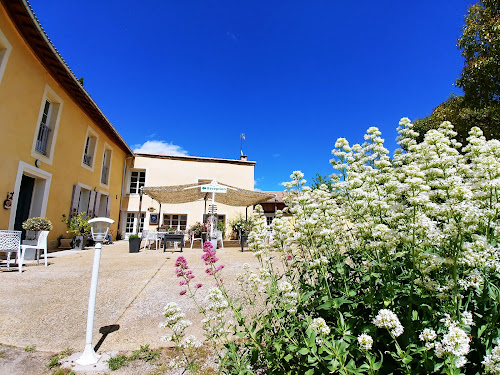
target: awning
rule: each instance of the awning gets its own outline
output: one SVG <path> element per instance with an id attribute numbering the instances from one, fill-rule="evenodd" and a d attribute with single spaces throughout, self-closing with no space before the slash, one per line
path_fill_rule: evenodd
<path id="1" fill-rule="evenodd" d="M 207 186 L 207 183 L 196 183 L 170 186 L 148 187 L 143 187 L 143 193 L 160 203 L 168 203 L 172 204 L 192 202 L 199 200 L 209 200 L 213 197 L 211 192 L 205 192 L 201 191 L 201 186 Z M 215 201 L 224 204 L 232 206 L 249 207 L 265 201 L 275 197 L 275 195 L 264 192 L 248 190 L 235 187 L 220 183 L 213 182 L 211 183 L 226 187 L 227 191 L 224 193 L 215 192 L 214 197 Z"/>

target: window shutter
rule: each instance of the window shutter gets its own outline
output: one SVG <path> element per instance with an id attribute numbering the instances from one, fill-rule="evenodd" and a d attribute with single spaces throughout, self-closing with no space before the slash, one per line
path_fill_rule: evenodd
<path id="1" fill-rule="evenodd" d="M 99 216 L 100 203 L 101 199 L 101 193 L 99 192 L 98 191 L 95 200 L 94 212 L 94 216 Z"/>
<path id="2" fill-rule="evenodd" d="M 81 189 L 82 188 L 78 185 L 74 185 L 73 188 L 72 200 L 71 201 L 70 213 L 69 217 L 78 214 L 78 207 L 80 199 Z"/>
<path id="3" fill-rule="evenodd" d="M 106 214 L 105 216 L 109 218 L 110 216 L 111 201 L 111 197 L 109 195 L 107 198 L 107 203 Z"/>
<path id="4" fill-rule="evenodd" d="M 96 197 L 97 193 L 94 191 L 90 191 L 89 204 L 87 212 L 87 216 L 91 218 L 95 216 L 94 213 L 94 209 Z"/>

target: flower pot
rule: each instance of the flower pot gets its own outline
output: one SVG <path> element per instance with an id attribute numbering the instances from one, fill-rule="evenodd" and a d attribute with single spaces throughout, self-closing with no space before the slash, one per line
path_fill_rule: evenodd
<path id="1" fill-rule="evenodd" d="M 81 250 L 84 249 L 85 245 L 85 240 L 84 236 L 75 236 L 73 242 L 73 249 L 77 250 Z"/>
<path id="2" fill-rule="evenodd" d="M 140 248 L 141 242 L 141 238 L 129 238 L 129 253 L 138 253 Z"/>
<path id="3" fill-rule="evenodd" d="M 67 249 L 71 249 L 71 241 L 72 243 L 73 239 L 67 239 L 64 238 L 60 239 L 60 247 L 59 245 L 58 249 L 66 250 Z"/>

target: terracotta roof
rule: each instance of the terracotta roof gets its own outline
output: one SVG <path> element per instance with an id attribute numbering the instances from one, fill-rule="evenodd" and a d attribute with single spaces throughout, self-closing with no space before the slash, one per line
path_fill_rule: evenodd
<path id="1" fill-rule="evenodd" d="M 40 62 L 82 110 L 94 121 L 96 125 L 114 141 L 126 154 L 133 155 L 132 151 L 120 135 L 79 82 L 74 74 L 63 59 L 48 37 L 34 13 L 29 3 L 25 0 L 9 0 L 1 3 L 19 32 Z"/>
<path id="2" fill-rule="evenodd" d="M 206 157 L 175 155 L 156 154 L 152 153 L 145 153 L 142 152 L 133 154 L 137 157 L 145 157 L 166 159 L 179 160 L 193 161 L 206 162 L 224 163 L 235 164 L 250 165 L 254 165 L 257 163 L 254 161 L 250 161 L 235 159 L 230 159 L 216 158 Z"/>
<path id="3" fill-rule="evenodd" d="M 265 193 L 271 194 L 276 196 L 276 198 L 271 198 L 261 203 L 284 203 L 284 198 L 286 197 L 287 193 L 288 192 L 278 191 L 262 191 Z"/>

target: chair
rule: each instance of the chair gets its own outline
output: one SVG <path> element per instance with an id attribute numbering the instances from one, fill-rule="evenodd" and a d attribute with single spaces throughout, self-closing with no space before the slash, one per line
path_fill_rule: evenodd
<path id="1" fill-rule="evenodd" d="M 22 262 L 19 261 L 19 255 L 21 243 L 21 236 L 22 232 L 18 231 L 0 230 L 0 252 L 7 252 L 7 268 L 10 269 L 10 265 L 11 253 L 14 252 L 16 253 L 16 258 L 18 265 L 20 274 L 22 271 Z"/>
<path id="2" fill-rule="evenodd" d="M 192 232 L 191 235 L 190 239 L 191 245 L 191 250 L 193 247 L 194 241 L 198 241 L 199 240 L 201 244 L 201 248 L 203 245 L 203 241 L 202 237 L 197 238 L 196 236 L 195 238 L 195 232 Z M 201 234 L 200 235 L 201 237 Z"/>
<path id="3" fill-rule="evenodd" d="M 159 247 L 160 239 L 158 235 L 158 232 L 154 231 L 148 231 L 145 237 L 144 236 L 144 232 L 146 231 L 143 231 L 143 238 L 146 240 L 147 244 L 149 250 L 150 248 L 151 242 L 154 242 L 155 244 L 155 249 L 158 249 Z"/>
<path id="4" fill-rule="evenodd" d="M 49 232 L 50 231 L 40 231 L 38 236 L 37 243 L 36 245 L 22 244 L 21 247 L 21 253 L 19 263 L 19 267 L 21 271 L 22 263 L 24 262 L 24 258 L 25 250 L 29 248 L 37 249 L 36 250 L 37 254 L 36 256 L 37 260 L 37 264 L 39 264 L 39 262 L 40 250 L 44 249 L 45 266 L 47 266 L 47 239 Z"/>
<path id="5" fill-rule="evenodd" d="M 217 240 L 217 243 L 221 242 L 221 246 L 222 250 L 224 248 L 223 241 L 222 231 L 220 230 L 214 230 L 215 239 Z"/>

